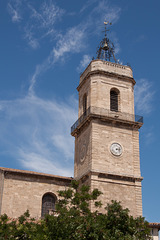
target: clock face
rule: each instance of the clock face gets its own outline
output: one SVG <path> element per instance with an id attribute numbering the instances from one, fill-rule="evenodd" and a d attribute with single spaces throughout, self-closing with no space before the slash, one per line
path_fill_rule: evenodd
<path id="1" fill-rule="evenodd" d="M 79 162 L 82 163 L 85 161 L 86 155 L 86 140 L 84 139 L 80 139 L 79 144 Z"/>
<path id="2" fill-rule="evenodd" d="M 118 143 L 113 143 L 110 148 L 111 153 L 116 156 L 120 156 L 122 153 L 122 146 Z"/>
<path id="3" fill-rule="evenodd" d="M 83 163 L 85 159 L 86 151 L 86 146 L 84 143 L 81 147 L 80 152 L 80 162 Z"/>

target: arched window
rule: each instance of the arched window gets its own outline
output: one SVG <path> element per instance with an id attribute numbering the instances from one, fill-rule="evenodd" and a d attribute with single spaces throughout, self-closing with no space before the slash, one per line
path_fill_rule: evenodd
<path id="1" fill-rule="evenodd" d="M 47 214 L 48 214 L 55 209 L 56 196 L 54 194 L 50 193 L 47 193 L 43 195 L 42 200 L 42 211 L 41 216 L 43 217 Z"/>
<path id="2" fill-rule="evenodd" d="M 87 94 L 84 94 L 83 99 L 83 113 L 86 114 L 87 106 Z"/>
<path id="3" fill-rule="evenodd" d="M 118 103 L 119 101 L 119 91 L 116 89 L 111 89 L 110 94 L 110 110 L 112 111 L 116 111 L 116 113 L 119 109 Z"/>

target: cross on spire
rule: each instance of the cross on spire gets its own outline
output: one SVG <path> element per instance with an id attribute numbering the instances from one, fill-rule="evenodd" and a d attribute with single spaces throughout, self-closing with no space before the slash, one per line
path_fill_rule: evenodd
<path id="1" fill-rule="evenodd" d="M 102 32 L 105 32 L 105 37 L 107 37 L 107 31 L 110 31 L 108 30 L 107 29 L 107 25 L 112 25 L 112 23 L 108 21 L 105 20 L 104 22 L 105 28 L 106 29 Z"/>

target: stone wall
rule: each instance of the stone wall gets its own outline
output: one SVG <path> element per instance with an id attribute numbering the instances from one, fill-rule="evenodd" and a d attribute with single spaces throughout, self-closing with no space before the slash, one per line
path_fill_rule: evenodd
<path id="1" fill-rule="evenodd" d="M 79 179 L 81 177 L 91 170 L 92 160 L 92 154 L 91 150 L 92 144 L 91 140 L 92 138 L 91 133 L 92 135 L 91 126 L 91 125 L 85 128 L 84 128 L 80 135 L 77 135 L 75 139 L 75 153 L 74 170 L 74 177 Z"/>
<path id="2" fill-rule="evenodd" d="M 99 198 L 99 200 L 101 200 L 103 205 L 100 211 L 104 213 L 107 210 L 103 209 L 107 206 L 107 203 L 111 203 L 111 200 L 115 200 L 120 201 L 123 208 L 127 208 L 130 210 L 130 214 L 135 217 L 143 215 L 142 214 L 142 208 L 141 187 L 141 183 L 134 180 L 135 179 L 129 178 L 118 178 L 117 176 L 111 175 L 113 176 L 104 175 L 92 174 L 91 187 L 92 190 L 96 188 L 99 190 L 103 193 Z M 92 204 L 92 210 L 94 210 L 94 206 Z"/>
<path id="3" fill-rule="evenodd" d="M 132 78 L 133 76 L 132 70 L 131 67 L 127 66 L 126 66 L 119 64 L 114 63 L 98 59 L 91 61 L 91 62 L 82 74 L 81 73 L 80 80 L 80 84 L 86 76 L 90 73 L 97 71 L 97 70 L 106 71 L 110 73 L 118 74 L 124 76 Z"/>
<path id="4" fill-rule="evenodd" d="M 98 120 L 92 121 L 92 169 L 101 172 L 108 172 L 120 175 L 126 175 L 140 177 L 139 150 L 139 139 L 138 130 L 121 126 L 117 126 L 113 124 L 107 124 L 104 122 Z M 122 146 L 122 154 L 119 156 L 115 156 L 111 153 L 110 148 L 111 144 L 116 142 Z"/>
<path id="5" fill-rule="evenodd" d="M 140 171 L 139 148 L 139 134 L 138 130 L 142 125 L 136 125 L 134 115 L 134 89 L 135 81 L 133 78 L 132 70 L 130 67 L 100 60 L 93 60 L 82 74 L 80 78 L 80 83 L 77 89 L 79 92 L 79 118 L 83 113 L 83 97 L 85 93 L 87 96 L 87 107 L 90 107 L 90 111 L 84 122 L 80 123 L 73 135 L 75 136 L 75 177 L 80 178 L 88 174 L 90 178 L 91 189 L 97 188 L 103 192 L 103 194 L 100 198 L 103 204 L 105 205 L 113 200 L 120 201 L 123 207 L 130 209 L 130 213 L 134 216 L 142 215 L 142 206 L 141 183 L 142 179 Z M 112 89 L 118 93 L 118 111 L 110 111 L 110 93 Z M 122 153 L 118 155 L 111 153 L 110 147 L 113 143 L 117 143 L 121 145 L 122 149 Z"/>
<path id="6" fill-rule="evenodd" d="M 11 171 L 7 171 L 7 168 L 4 172 L 4 181 L 3 196 L 2 201 L 1 214 L 5 213 L 10 217 L 14 218 L 18 217 L 22 214 L 28 209 L 32 217 L 39 218 L 41 217 L 42 198 L 45 193 L 53 193 L 58 197 L 57 190 L 64 190 L 69 184 L 72 178 L 65 178 L 52 175 L 43 174 L 31 172 L 23 171 L 18 170 L 17 173 L 15 170 Z"/>
<path id="7" fill-rule="evenodd" d="M 88 107 L 92 106 L 106 109 L 110 109 L 110 89 L 116 88 L 119 92 L 119 111 L 130 114 L 134 114 L 134 86 L 135 82 L 133 78 L 132 71 L 130 67 L 103 61 L 101 60 L 96 60 L 91 62 L 80 78 L 80 84 L 77 88 L 79 92 L 79 118 L 83 112 L 83 97 L 86 92 L 87 96 L 87 105 Z"/>
<path id="8" fill-rule="evenodd" d="M 126 81 L 117 77 L 107 77 L 103 74 L 96 74 L 92 76 L 91 77 L 91 101 L 90 99 L 91 104 L 90 105 L 95 107 L 102 108 L 110 110 L 110 93 L 111 89 L 117 89 L 119 92 L 119 104 L 118 102 L 119 107 L 118 110 L 125 113 L 134 114 L 134 101 L 133 84 L 132 82 Z"/>

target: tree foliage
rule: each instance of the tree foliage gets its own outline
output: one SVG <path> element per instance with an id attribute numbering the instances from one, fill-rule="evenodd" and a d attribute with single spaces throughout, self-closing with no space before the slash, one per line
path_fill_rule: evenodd
<path id="1" fill-rule="evenodd" d="M 106 206 L 106 214 L 100 214 L 98 210 L 101 206 L 101 202 L 97 200 L 102 193 L 96 189 L 91 192 L 89 186 L 82 185 L 80 188 L 78 181 L 72 181 L 72 187 L 63 191 L 59 191 L 59 199 L 56 205 L 56 215 L 46 215 L 44 219 L 37 221 L 35 219 L 31 219 L 28 210 L 22 216 L 15 220 L 10 220 L 6 215 L 0 216 L 0 239 L 35 240 L 71 240 L 104 240 L 143 240 L 150 239 L 148 224 L 143 217 L 134 218 L 129 215 L 129 209 L 123 209 L 119 202 L 113 201 Z M 90 211 L 90 203 L 94 204 L 97 210 L 93 212 Z"/>

